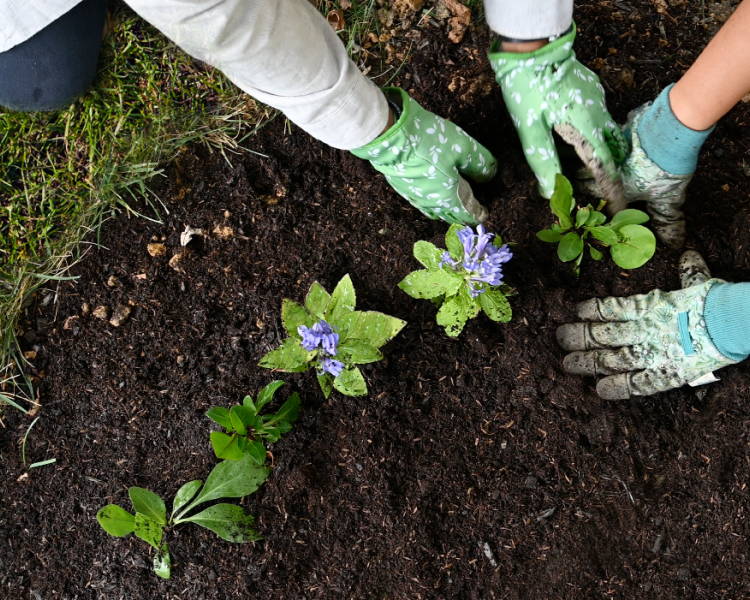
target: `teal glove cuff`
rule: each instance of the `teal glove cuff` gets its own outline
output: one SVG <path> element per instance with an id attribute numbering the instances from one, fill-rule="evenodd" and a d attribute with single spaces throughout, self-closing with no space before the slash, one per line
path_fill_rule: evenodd
<path id="1" fill-rule="evenodd" d="M 709 336 L 718 350 L 726 357 L 736 361 L 742 361 L 750 356 L 750 283 L 716 283 L 710 290 L 707 296 L 705 304 L 704 317 Z"/>
<path id="2" fill-rule="evenodd" d="M 487 211 L 476 201 L 469 185 L 459 174 L 463 174 L 477 181 L 487 181 L 495 175 L 497 168 L 496 160 L 489 151 L 456 125 L 425 110 L 401 88 L 385 88 L 383 93 L 400 96 L 402 112 L 395 124 L 377 139 L 362 147 L 352 150 L 353 155 L 370 161 L 377 170 L 384 174 L 394 189 L 425 215 L 433 219 L 441 219 L 451 223 L 476 224 L 487 219 Z"/>

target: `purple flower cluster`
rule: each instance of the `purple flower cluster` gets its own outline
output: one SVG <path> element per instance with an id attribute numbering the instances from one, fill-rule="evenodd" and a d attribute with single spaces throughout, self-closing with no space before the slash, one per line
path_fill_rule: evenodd
<path id="1" fill-rule="evenodd" d="M 477 225 L 476 235 L 470 226 L 458 230 L 457 235 L 464 248 L 464 256 L 462 265 L 469 273 L 469 284 L 472 297 L 476 297 L 484 292 L 484 287 L 475 287 L 474 282 L 483 282 L 493 286 L 500 285 L 503 279 L 502 264 L 509 261 L 513 256 L 508 248 L 507 244 L 500 247 L 495 246 L 491 241 L 495 234 L 486 232 L 482 225 Z M 445 264 L 449 264 L 455 269 L 459 263 L 453 259 L 447 251 L 442 254 L 441 267 Z"/>
<path id="2" fill-rule="evenodd" d="M 297 330 L 302 339 L 301 343 L 304 349 L 308 351 L 313 351 L 320 348 L 322 352 L 319 361 L 319 365 L 323 373 L 329 373 L 335 377 L 339 376 L 343 370 L 344 364 L 340 361 L 336 360 L 330 357 L 338 355 L 337 347 L 340 337 L 326 321 L 320 320 L 310 328 L 304 325 L 299 326 Z"/>

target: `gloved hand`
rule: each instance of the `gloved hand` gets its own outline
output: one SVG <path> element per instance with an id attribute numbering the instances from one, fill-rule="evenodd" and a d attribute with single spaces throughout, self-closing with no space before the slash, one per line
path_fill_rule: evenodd
<path id="1" fill-rule="evenodd" d="M 683 289 L 672 292 L 653 291 L 647 294 L 622 298 L 590 299 L 576 306 L 578 317 L 586 322 L 562 325 L 557 331 L 557 341 L 563 349 L 572 352 L 564 358 L 563 368 L 570 373 L 584 375 L 604 375 L 595 388 L 600 397 L 610 400 L 626 399 L 633 395 L 644 396 L 682 386 L 686 383 L 696 385 L 715 381 L 712 371 L 737 362 L 720 353 L 709 336 L 703 316 L 706 296 L 713 285 L 722 281 L 711 278 L 705 263 L 698 253 L 689 250 L 680 258 L 680 278 Z"/>
<path id="2" fill-rule="evenodd" d="M 528 162 L 538 179 L 540 195 L 550 199 L 554 189 L 555 175 L 562 172 L 552 135 L 553 129 L 568 143 L 574 147 L 581 160 L 594 176 L 604 199 L 608 200 L 608 211 L 613 214 L 626 207 L 617 165 L 623 161 L 627 152 L 627 142 L 606 108 L 605 93 L 597 75 L 577 61 L 572 47 L 575 37 L 575 23 L 571 32 L 535 51 L 527 53 L 499 52 L 499 42 L 495 42 L 490 49 L 489 60 L 502 90 L 505 103 L 518 133 Z"/>
<path id="3" fill-rule="evenodd" d="M 401 115 L 393 126 L 369 144 L 351 151 L 354 155 L 370 161 L 375 168 L 383 174 L 395 190 L 430 219 L 441 219 L 450 223 L 469 224 L 473 225 L 484 222 L 488 215 L 487 211 L 476 199 L 469 185 L 461 174 L 480 182 L 489 181 L 497 172 L 497 162 L 490 152 L 456 125 L 425 110 L 401 88 L 385 88 L 384 93 L 401 106 Z"/>

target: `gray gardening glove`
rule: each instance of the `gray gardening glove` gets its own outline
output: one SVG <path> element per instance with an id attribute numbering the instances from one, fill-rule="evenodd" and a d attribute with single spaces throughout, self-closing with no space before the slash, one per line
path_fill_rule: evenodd
<path id="1" fill-rule="evenodd" d="M 680 259 L 681 290 L 670 292 L 655 290 L 647 294 L 621 298 L 591 299 L 576 305 L 577 316 L 585 322 L 563 325 L 557 329 L 557 341 L 565 351 L 571 351 L 563 361 L 563 368 L 570 373 L 582 375 L 603 375 L 596 388 L 600 398 L 611 400 L 626 399 L 632 396 L 646 396 L 688 384 L 695 385 L 716 381 L 712 371 L 737 362 L 726 357 L 718 351 L 708 334 L 703 316 L 705 299 L 712 286 L 722 280 L 712 279 L 703 259 L 695 251 L 688 251 Z"/>

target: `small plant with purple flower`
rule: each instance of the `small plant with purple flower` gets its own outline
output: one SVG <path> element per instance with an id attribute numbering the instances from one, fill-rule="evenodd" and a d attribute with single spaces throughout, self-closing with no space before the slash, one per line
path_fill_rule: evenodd
<path id="1" fill-rule="evenodd" d="M 440 307 L 436 319 L 438 324 L 444 327 L 448 336 L 455 337 L 461 333 L 467 320 L 476 317 L 481 309 L 495 322 L 509 322 L 513 313 L 507 298 L 512 289 L 503 283 L 503 265 L 512 258 L 512 253 L 497 235 L 486 232 L 482 225 L 477 225 L 476 232 L 469 226 L 452 225 L 445 237 L 447 252 L 426 241 L 418 241 L 414 247 L 414 257 L 426 268 L 412 272 L 399 283 L 399 287 L 412 297 L 432 300 Z"/>
<path id="2" fill-rule="evenodd" d="M 347 274 L 330 295 L 318 282 L 313 283 L 305 299 L 304 306 L 284 298 L 282 305 L 282 322 L 289 336 L 281 345 L 264 356 L 259 364 L 263 367 L 289 372 L 302 372 L 312 367 L 316 369 L 319 383 L 327 399 L 333 388 L 346 395 L 357 396 L 367 395 L 367 387 L 362 372 L 355 366 L 380 361 L 383 357 L 379 348 L 398 334 L 405 325 L 405 321 L 377 312 L 355 310 L 356 300 L 355 290 Z"/>

